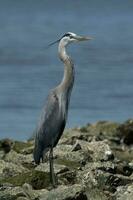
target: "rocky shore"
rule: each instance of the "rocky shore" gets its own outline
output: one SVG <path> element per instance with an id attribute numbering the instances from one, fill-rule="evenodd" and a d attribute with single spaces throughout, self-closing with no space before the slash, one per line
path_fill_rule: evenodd
<path id="1" fill-rule="evenodd" d="M 54 150 L 54 165 L 56 176 L 58 183 L 58 187 L 54 189 L 52 187 L 49 178 L 49 168 L 47 156 L 44 163 L 42 163 L 38 166 L 34 164 L 32 155 L 34 144 L 34 140 L 31 139 L 25 142 L 19 141 L 13 141 L 9 139 L 0 140 L 0 200 L 81 200 L 133 200 L 133 120 L 129 120 L 121 124 L 112 122 L 104 121 L 93 124 L 87 124 L 86 126 L 72 129 L 66 129 L 57 146 Z"/>

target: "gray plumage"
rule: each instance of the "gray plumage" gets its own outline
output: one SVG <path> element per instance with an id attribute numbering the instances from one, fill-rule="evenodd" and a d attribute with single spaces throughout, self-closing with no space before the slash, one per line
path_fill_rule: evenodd
<path id="1" fill-rule="evenodd" d="M 49 161 L 50 159 L 50 175 L 53 186 L 56 186 L 55 181 L 53 165 L 53 149 L 57 144 L 64 130 L 66 123 L 70 98 L 70 97 L 74 82 L 74 65 L 71 58 L 67 55 L 66 50 L 66 46 L 70 43 L 76 41 L 82 41 L 91 39 L 92 38 L 77 36 L 76 34 L 68 32 L 68 33 L 63 36 L 59 41 L 59 45 L 58 49 L 59 55 L 60 60 L 64 63 L 64 75 L 62 80 L 60 84 L 55 88 L 51 90 L 48 96 L 47 100 L 46 105 L 43 112 L 42 113 L 36 132 L 35 142 L 34 155 L 34 160 L 36 164 L 39 164 L 41 159 L 43 160 L 43 157 L 45 153 L 49 150 L 50 150 Z"/>

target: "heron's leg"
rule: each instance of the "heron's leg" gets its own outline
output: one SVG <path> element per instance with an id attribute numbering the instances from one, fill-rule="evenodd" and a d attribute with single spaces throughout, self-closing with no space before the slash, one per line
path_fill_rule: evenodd
<path id="1" fill-rule="evenodd" d="M 49 155 L 50 169 L 50 179 L 52 184 L 55 189 L 56 186 L 55 176 L 54 172 L 53 159 L 53 146 L 52 148 L 51 146 Z"/>

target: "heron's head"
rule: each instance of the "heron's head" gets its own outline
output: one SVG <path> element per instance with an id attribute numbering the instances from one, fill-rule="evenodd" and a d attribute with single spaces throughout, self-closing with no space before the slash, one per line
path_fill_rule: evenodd
<path id="1" fill-rule="evenodd" d="M 70 32 L 69 32 L 65 34 L 64 34 L 60 40 L 60 41 L 64 43 L 65 46 L 73 42 L 77 42 L 89 40 L 93 39 L 90 37 L 80 36 L 74 33 Z"/>
<path id="2" fill-rule="evenodd" d="M 89 40 L 93 39 L 94 38 L 87 36 L 89 37 L 81 36 L 80 36 L 76 34 L 71 32 L 68 32 L 64 34 L 61 38 L 47 46 L 50 46 L 56 43 L 60 42 L 65 46 L 66 46 L 71 43 L 73 42 L 77 42 Z"/>

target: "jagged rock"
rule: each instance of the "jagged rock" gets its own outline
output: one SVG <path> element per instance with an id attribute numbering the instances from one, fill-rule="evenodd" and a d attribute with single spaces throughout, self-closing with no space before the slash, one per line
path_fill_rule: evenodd
<path id="1" fill-rule="evenodd" d="M 55 148 L 54 153 L 54 155 L 61 160 L 65 160 L 70 161 L 77 163 L 80 163 L 83 159 L 84 161 L 85 155 L 82 153 L 84 152 L 77 151 L 79 152 L 75 151 L 72 151 L 73 147 L 72 145 L 59 145 Z"/>
<path id="2" fill-rule="evenodd" d="M 78 140 L 77 140 L 73 147 L 72 151 L 77 151 L 82 149 L 80 144 L 79 144 Z"/>
<path id="3" fill-rule="evenodd" d="M 31 170 L 29 171 L 24 173 L 11 177 L 6 178 L 1 181 L 4 183 L 9 183 L 13 185 L 14 186 L 21 186 L 26 183 L 30 184 L 31 186 L 32 184 L 33 189 L 42 189 L 51 187 L 50 179 L 49 174 L 50 173 L 47 173 L 35 170 Z"/>
<path id="4" fill-rule="evenodd" d="M 100 161 L 98 160 L 102 161 L 106 161 L 109 160 L 111 155 L 113 154 L 108 144 L 107 145 L 107 141 L 99 141 L 95 142 L 95 140 L 93 143 L 93 141 L 89 143 L 88 148 L 89 151 L 93 152 L 92 155 L 93 161 Z"/>
<path id="5" fill-rule="evenodd" d="M 114 156 L 118 159 L 122 161 L 131 162 L 129 161 L 133 160 L 133 149 L 131 149 L 127 148 L 127 147 L 123 149 L 123 147 L 121 146 L 116 145 L 118 146 L 116 147 L 112 147 L 112 150 L 114 154 Z"/>
<path id="6" fill-rule="evenodd" d="M 13 145 L 13 141 L 7 138 L 0 141 L 0 149 L 1 149 L 6 153 L 10 152 L 11 149 Z"/>
<path id="7" fill-rule="evenodd" d="M 54 170 L 55 174 L 58 174 L 63 173 L 67 171 L 69 171 L 68 167 L 67 167 L 64 165 L 60 165 L 55 163 L 54 166 Z M 35 170 L 39 171 L 46 172 L 48 173 L 50 169 L 49 168 L 49 163 L 48 162 L 46 163 L 42 163 L 35 168 Z"/>
<path id="8" fill-rule="evenodd" d="M 81 131 L 82 132 L 84 132 L 94 136 L 100 136 L 102 140 L 103 137 L 104 139 L 107 138 L 114 136 L 116 136 L 118 125 L 119 127 L 119 123 L 106 121 L 100 121 L 96 123 L 91 125 L 90 124 L 85 127 L 84 128 L 85 129 L 87 130 L 85 131 L 83 131 L 83 128 L 82 126 Z"/>
<path id="9" fill-rule="evenodd" d="M 22 198 L 26 197 L 26 196 L 22 188 L 20 187 L 7 187 L 5 190 L 1 190 L 0 188 L 0 200 L 15 200 L 19 197 L 24 197 Z"/>
<path id="10" fill-rule="evenodd" d="M 117 200 L 132 200 L 133 198 L 133 183 L 132 185 L 122 186 L 118 187 L 117 190 L 114 195 L 115 196 Z"/>
<path id="11" fill-rule="evenodd" d="M 121 139 L 122 139 L 124 143 L 128 145 L 133 144 L 133 120 L 131 119 L 122 124 L 118 127 L 118 133 L 117 133 Z"/>
<path id="12" fill-rule="evenodd" d="M 32 153 L 34 146 L 34 141 L 32 140 L 30 141 L 23 142 L 21 141 L 14 141 L 13 150 L 17 152 L 18 153 L 24 153 L 25 154 Z"/>
<path id="13" fill-rule="evenodd" d="M 72 186 L 57 186 L 59 187 L 50 191 L 45 190 L 47 189 L 37 190 L 33 190 L 31 186 L 27 184 L 26 185 L 22 187 L 18 187 L 7 189 L 6 192 L 4 190 L 1 194 L 0 192 L 0 199 L 3 200 L 8 197 L 8 200 L 27 200 L 31 199 L 46 200 L 50 200 L 54 199 L 61 200 L 65 200 L 72 199 L 77 200 L 81 199 L 83 200 L 87 200 L 87 195 L 85 194 L 85 190 L 81 185 L 75 184 Z"/>
<path id="14" fill-rule="evenodd" d="M 25 195 L 27 196 L 28 200 L 32 200 L 30 199 L 36 200 L 40 200 L 40 196 L 43 196 L 41 195 L 46 196 L 48 192 L 49 191 L 45 189 L 37 190 L 33 190 L 32 186 L 29 184 L 25 183 L 22 187 Z"/>
<path id="15" fill-rule="evenodd" d="M 50 200 L 54 199 L 61 200 L 78 200 L 82 199 L 83 200 L 87 200 L 87 195 L 85 194 L 85 190 L 81 185 L 75 184 L 71 186 L 60 186 L 56 189 L 54 189 L 47 193 L 45 196 L 43 195 L 40 196 L 40 200 Z"/>
<path id="16" fill-rule="evenodd" d="M 62 136 L 58 144 L 54 150 L 54 167 L 56 175 L 56 179 L 58 180 L 58 187 L 55 189 L 52 188 L 52 184 L 50 182 L 49 163 L 48 161 L 37 166 L 33 161 L 33 155 L 34 141 L 32 140 L 25 142 L 13 141 L 10 151 L 3 151 L 0 146 L 0 200 L 46 200 L 56 199 L 63 200 L 78 200 L 82 199 L 101 200 L 129 199 L 132 198 L 133 180 L 133 150 L 132 145 L 123 145 L 121 141 L 124 137 L 119 134 L 119 128 L 120 124 L 111 122 L 99 122 L 94 124 L 89 124 L 83 127 L 66 130 Z M 127 130 L 131 133 L 131 123 L 128 122 Z M 1 147 L 1 140 L 0 145 Z"/>
<path id="17" fill-rule="evenodd" d="M 75 143 L 77 139 L 81 139 L 85 141 L 89 140 L 88 139 L 88 134 L 83 133 L 76 129 L 73 129 L 69 130 L 69 129 L 63 133 L 63 135 L 60 140 L 59 143 L 60 144 L 72 145 L 75 144 Z"/>
<path id="18" fill-rule="evenodd" d="M 33 155 L 32 154 L 26 155 L 21 154 L 16 152 L 13 150 L 12 150 L 7 154 L 6 155 L 4 158 L 5 161 L 7 162 L 11 162 L 16 164 L 20 163 L 18 164 L 28 163 L 32 163 L 33 159 Z"/>
<path id="19" fill-rule="evenodd" d="M 116 140 L 119 125 L 120 125 L 119 123 L 106 121 L 101 121 L 94 124 L 89 124 L 83 127 L 73 129 L 69 129 L 65 131 L 60 141 L 59 140 L 59 144 L 68 144 L 73 145 L 77 139 L 86 141 L 90 142 L 95 139 L 96 141 L 106 139 L 112 140 L 112 139 Z M 114 137 L 116 138 L 113 138 Z M 118 139 L 119 141 L 119 138 Z"/>
<path id="20" fill-rule="evenodd" d="M 107 141 L 96 141 L 88 142 L 80 140 L 77 140 L 77 144 L 79 144 L 81 149 L 78 151 L 73 151 L 73 146 L 71 145 L 58 145 L 57 148 L 55 148 L 54 154 L 61 159 L 66 159 L 71 161 L 75 161 L 79 163 L 80 163 L 84 160 L 90 160 L 93 159 L 93 161 L 102 160 L 103 160 L 107 161 L 111 156 L 113 154 L 108 144 L 107 145 Z M 90 158 L 91 156 L 91 159 Z"/>
<path id="21" fill-rule="evenodd" d="M 1 189 L 0 187 L 0 200 L 40 200 L 40 195 L 42 199 L 43 195 L 45 197 L 48 192 L 48 190 L 44 189 L 38 190 L 34 190 L 30 184 L 25 183 L 25 184 L 21 186 L 23 187 L 18 186 L 20 187 L 16 187 L 10 186 L 11 187 L 6 187 L 6 189 Z"/>
<path id="22" fill-rule="evenodd" d="M 24 172 L 28 172 L 28 169 L 25 169 L 22 165 L 18 164 L 20 163 L 16 164 L 9 162 L 5 162 L 4 160 L 0 160 L 0 177 L 3 178 L 10 177 L 20 174 Z"/>
<path id="23" fill-rule="evenodd" d="M 87 187 L 91 188 L 95 186 L 98 186 L 97 175 L 97 173 L 100 169 L 101 174 L 102 172 L 105 173 L 103 169 L 103 168 L 106 169 L 106 170 L 112 168 L 110 169 L 114 169 L 115 166 L 111 162 L 107 161 L 109 162 L 104 162 L 104 163 L 99 161 L 97 162 L 91 162 L 87 163 L 81 171 L 78 171 L 77 178 L 77 180 L 81 182 L 82 184 L 87 186 Z"/>

